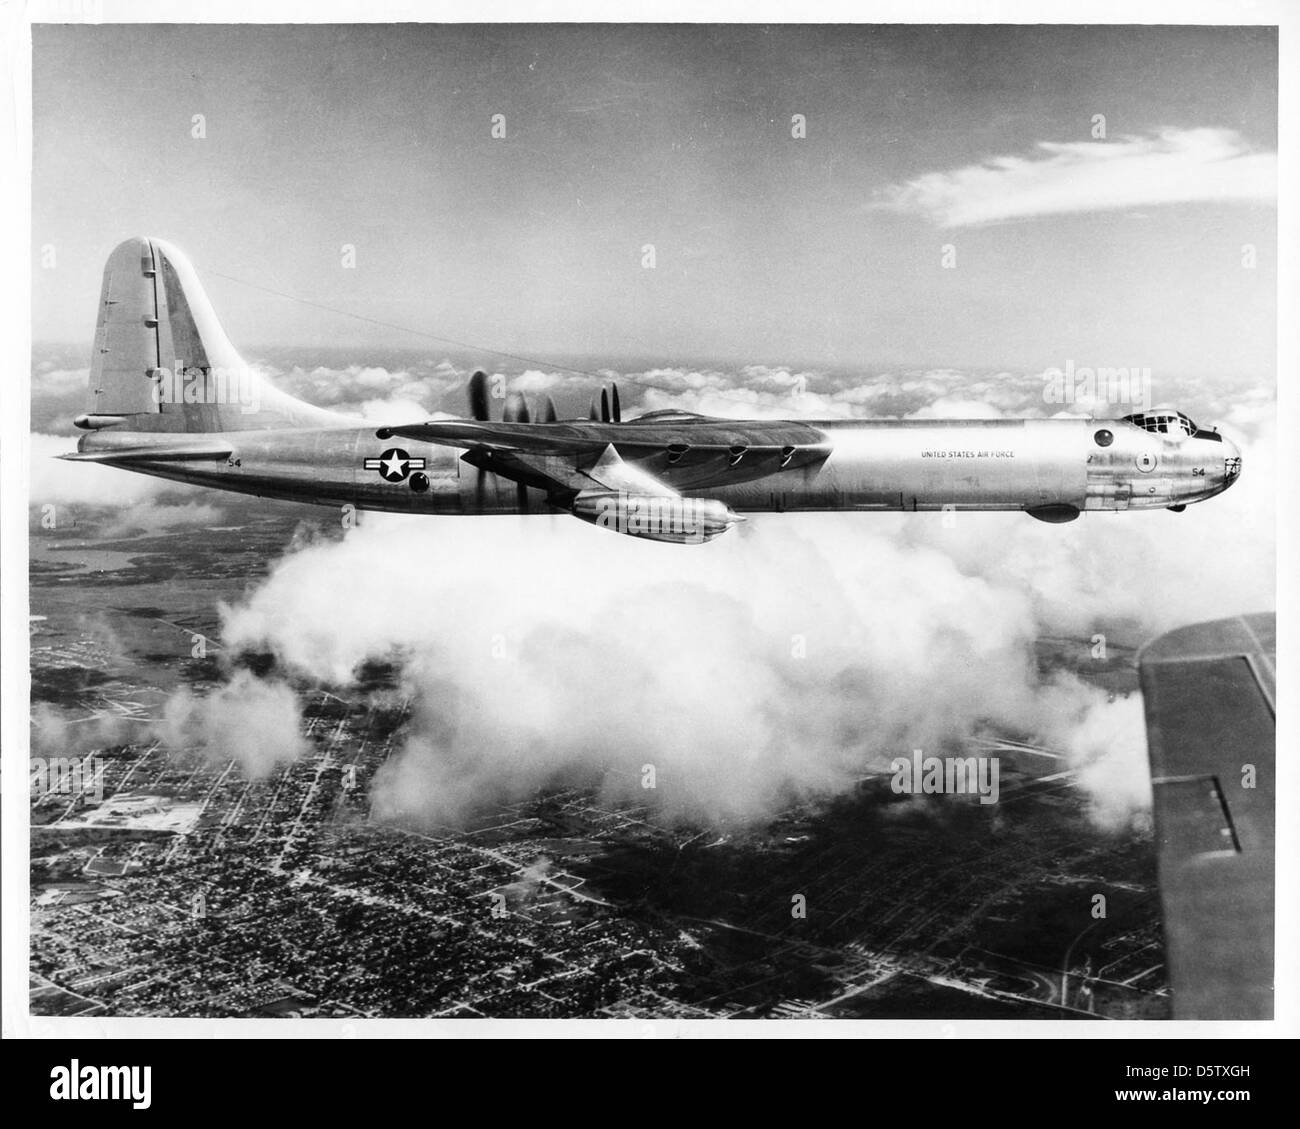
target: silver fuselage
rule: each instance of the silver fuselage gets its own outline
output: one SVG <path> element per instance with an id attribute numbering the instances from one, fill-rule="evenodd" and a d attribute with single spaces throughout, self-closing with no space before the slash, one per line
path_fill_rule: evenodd
<path id="1" fill-rule="evenodd" d="M 717 499 L 738 512 L 970 510 L 1114 511 L 1182 506 L 1220 494 L 1235 478 L 1241 463 L 1236 445 L 1220 437 L 1156 435 L 1123 420 L 925 420 L 819 421 L 806 424 L 822 432 L 832 451 L 827 459 L 795 469 L 756 465 L 736 469 L 736 480 L 680 493 Z M 463 459 L 463 449 L 412 440 L 380 440 L 371 425 L 211 433 L 204 438 L 227 441 L 233 453 L 221 461 L 161 460 L 129 469 L 239 493 L 360 509 L 433 514 L 502 514 L 553 511 L 547 492 L 475 467 Z M 423 459 L 427 486 L 413 474 L 393 483 L 365 465 L 397 442 L 413 460 Z M 86 438 L 82 449 L 109 452 L 116 444 L 133 448 L 168 436 L 108 429 Z M 594 431 L 607 430 L 612 443 L 643 433 L 632 423 L 585 425 Z M 1111 442 L 1103 446 L 1098 434 L 1109 433 Z"/>

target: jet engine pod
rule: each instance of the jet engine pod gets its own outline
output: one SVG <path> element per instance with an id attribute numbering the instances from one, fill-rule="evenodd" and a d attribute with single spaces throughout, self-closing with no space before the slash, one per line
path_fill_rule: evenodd
<path id="1" fill-rule="evenodd" d="M 584 521 L 627 535 L 658 541 L 684 544 L 708 542 L 743 519 L 723 503 L 715 500 L 683 497 L 672 495 L 643 495 L 609 491 L 583 491 L 573 501 L 572 512 Z"/>

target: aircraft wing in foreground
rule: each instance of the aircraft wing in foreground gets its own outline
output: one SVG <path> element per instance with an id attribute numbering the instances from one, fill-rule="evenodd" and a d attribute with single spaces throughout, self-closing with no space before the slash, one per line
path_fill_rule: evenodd
<path id="1" fill-rule="evenodd" d="M 1145 646 L 1139 656 L 1153 788 L 1159 879 L 1175 1019 L 1196 1020 L 1272 1019 L 1273 1013 L 1275 897 L 1274 893 L 1276 617 L 1260 614 L 1191 625 L 1166 633 Z"/>

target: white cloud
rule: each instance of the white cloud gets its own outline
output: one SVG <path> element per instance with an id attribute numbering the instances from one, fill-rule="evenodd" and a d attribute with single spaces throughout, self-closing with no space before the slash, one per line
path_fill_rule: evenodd
<path id="1" fill-rule="evenodd" d="M 581 389 L 589 387 L 593 382 L 590 378 L 559 372 L 545 372 L 533 369 L 529 369 L 510 380 L 506 381 L 509 389 L 530 395 L 537 393 L 559 393 L 566 389 Z"/>
<path id="2" fill-rule="evenodd" d="M 129 533 L 142 533 L 146 535 L 155 535 L 175 529 L 195 526 L 210 527 L 219 523 L 224 512 L 213 504 L 190 502 L 178 505 L 160 505 L 151 501 L 146 501 L 126 508 L 117 519 L 104 528 L 102 535 L 107 538 L 113 538 Z"/>
<path id="3" fill-rule="evenodd" d="M 1066 749 L 1070 762 L 1079 771 L 1078 782 L 1088 796 L 1092 817 L 1105 829 L 1123 831 L 1134 825 L 1149 827 L 1152 789 L 1146 754 L 1144 707 L 1139 694 L 1111 702 L 1094 702 L 1086 709 L 1067 739 Z"/>
<path id="4" fill-rule="evenodd" d="M 994 419 L 1003 417 L 1003 413 L 987 402 L 956 397 L 943 397 L 904 417 L 911 419 Z"/>
<path id="5" fill-rule="evenodd" d="M 396 398 L 368 400 L 348 409 L 365 419 L 393 425 L 424 422 L 437 418 L 451 418 L 445 413 L 431 411 L 415 400 Z"/>
<path id="6" fill-rule="evenodd" d="M 1125 137 L 1109 141 L 1041 142 L 1035 157 L 1002 156 L 954 170 L 928 173 L 880 192 L 877 206 L 923 216 L 945 228 L 1048 215 L 1099 211 L 1149 205 L 1210 201 L 1258 201 L 1276 199 L 1277 154 L 1255 151 L 1232 129 L 1165 129 L 1153 137 Z"/>
<path id="7" fill-rule="evenodd" d="M 77 438 L 33 433 L 30 437 L 30 477 L 29 505 L 74 504 L 130 507 L 165 494 L 200 496 L 203 492 L 199 488 L 101 464 L 68 462 L 55 456 L 76 451 Z"/>
<path id="8" fill-rule="evenodd" d="M 666 814 L 723 822 L 767 817 L 793 796 L 836 793 L 914 747 L 938 748 L 990 724 L 1050 733 L 1094 699 L 1096 693 L 1072 681 L 1039 686 L 1028 648 L 1036 627 L 1025 587 L 962 574 L 938 548 L 897 543 L 901 519 L 799 518 L 768 522 L 696 553 L 641 543 L 558 518 L 368 520 L 339 543 L 317 544 L 287 558 L 246 602 L 224 614 L 223 642 L 232 649 L 266 647 L 301 676 L 345 683 L 364 659 L 403 656 L 403 680 L 415 712 L 402 750 L 376 780 L 373 798 L 379 817 L 453 820 L 478 804 L 524 795 L 557 779 L 598 780 L 607 794 L 655 802 Z M 643 765 L 655 764 L 658 782 L 653 796 L 639 786 Z M 544 599 L 519 569 L 528 560 L 527 576 L 546 578 Z M 337 577 L 349 576 L 348 598 L 339 599 Z"/>
<path id="9" fill-rule="evenodd" d="M 281 764 L 298 758 L 308 746 L 301 732 L 301 716 L 297 698 L 291 688 L 282 683 L 260 680 L 247 670 L 238 672 L 227 684 L 203 697 L 196 696 L 185 686 L 174 692 L 164 705 L 162 718 L 155 726 L 159 737 L 170 750 L 180 753 L 197 751 L 213 761 L 236 760 L 253 780 L 263 778 Z"/>
<path id="10" fill-rule="evenodd" d="M 72 395 L 85 397 L 89 373 L 88 367 L 80 369 L 49 369 L 33 374 L 31 393 L 34 399 L 47 398 L 59 398 Z"/>

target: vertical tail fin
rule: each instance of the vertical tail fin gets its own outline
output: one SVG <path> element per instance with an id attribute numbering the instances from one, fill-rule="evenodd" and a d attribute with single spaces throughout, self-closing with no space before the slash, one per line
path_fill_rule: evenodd
<path id="1" fill-rule="evenodd" d="M 105 267 L 97 319 L 86 412 L 75 421 L 81 428 L 158 432 L 216 432 L 291 427 L 326 427 L 346 422 L 344 417 L 308 405 L 279 392 L 244 362 L 225 334 L 189 260 L 179 249 L 159 239 L 138 237 L 123 242 L 110 254 Z"/>

